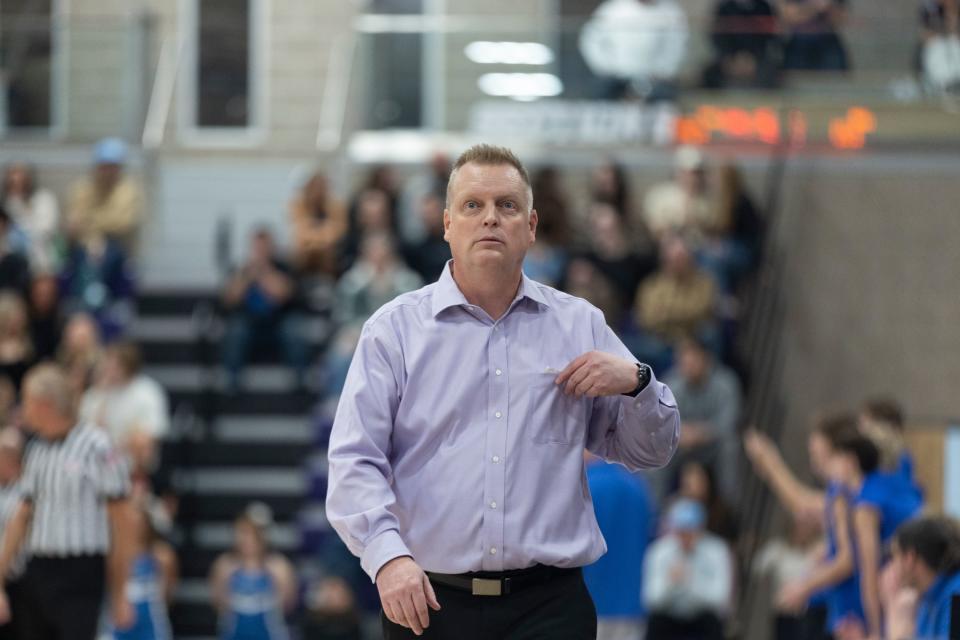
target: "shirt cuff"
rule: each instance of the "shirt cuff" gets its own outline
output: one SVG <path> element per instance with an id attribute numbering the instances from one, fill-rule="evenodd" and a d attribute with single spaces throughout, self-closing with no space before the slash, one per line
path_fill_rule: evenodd
<path id="1" fill-rule="evenodd" d="M 371 577 L 371 581 L 375 583 L 377 574 L 386 563 L 395 558 L 405 556 L 412 556 L 396 529 L 389 529 L 375 536 L 365 547 L 360 558 L 362 568 Z"/>

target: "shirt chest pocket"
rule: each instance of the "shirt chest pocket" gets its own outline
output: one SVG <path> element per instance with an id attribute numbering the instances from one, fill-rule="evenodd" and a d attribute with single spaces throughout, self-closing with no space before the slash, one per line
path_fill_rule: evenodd
<path id="1" fill-rule="evenodd" d="M 557 372 L 531 373 L 528 378 L 526 419 L 523 428 L 530 439 L 534 442 L 542 444 L 565 445 L 584 443 L 589 414 L 591 398 L 568 396 L 563 393 L 563 387 L 555 383 Z"/>

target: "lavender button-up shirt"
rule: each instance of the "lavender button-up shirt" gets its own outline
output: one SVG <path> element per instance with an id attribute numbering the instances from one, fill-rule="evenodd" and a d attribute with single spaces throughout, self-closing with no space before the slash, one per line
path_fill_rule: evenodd
<path id="1" fill-rule="evenodd" d="M 680 419 L 670 388 L 654 379 L 637 397 L 568 398 L 553 381 L 571 360 L 593 349 L 632 359 L 630 352 L 607 326 L 601 313 L 589 303 L 523 277 L 514 303 L 497 322 L 465 299 L 452 277 L 449 263 L 438 282 L 400 296 L 380 309 L 365 323 L 338 407 L 329 448 L 329 482 L 326 505 L 328 519 L 373 580 L 386 561 L 409 554 L 426 571 L 449 573 L 519 569 L 538 564 L 576 568 L 593 562 L 607 550 L 595 518 L 584 470 L 583 449 L 638 470 L 666 465 L 677 447 Z"/>

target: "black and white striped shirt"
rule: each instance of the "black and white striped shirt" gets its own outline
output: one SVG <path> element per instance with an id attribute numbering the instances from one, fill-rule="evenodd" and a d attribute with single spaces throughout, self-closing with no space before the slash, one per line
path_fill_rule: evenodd
<path id="1" fill-rule="evenodd" d="M 33 517 L 26 547 L 30 556 L 65 557 L 107 553 L 110 545 L 109 523 L 106 508 L 106 501 L 126 497 L 130 490 L 130 474 L 125 458 L 111 443 L 108 435 L 99 428 L 83 424 L 73 427 L 65 438 L 53 442 L 37 438 L 28 446 L 24 472 L 20 484 L 22 498 L 33 502 Z"/>
<path id="2" fill-rule="evenodd" d="M 0 534 L 5 535 L 8 525 L 20 504 L 21 498 L 20 486 L 16 482 L 0 486 Z M 13 561 L 8 571 L 6 579 L 16 579 L 22 574 L 26 564 L 27 553 L 22 547 L 17 556 Z"/>

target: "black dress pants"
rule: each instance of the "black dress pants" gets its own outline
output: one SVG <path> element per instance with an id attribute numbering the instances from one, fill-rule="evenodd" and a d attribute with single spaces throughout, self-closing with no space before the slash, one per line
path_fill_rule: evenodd
<path id="1" fill-rule="evenodd" d="M 21 595 L 24 606 L 20 608 L 21 619 L 15 625 L 21 638 L 32 640 L 95 640 L 100 614 L 104 599 L 106 580 L 105 558 L 101 555 L 63 558 L 32 558 L 29 562 L 22 583 Z"/>
<path id="2" fill-rule="evenodd" d="M 434 582 L 433 585 L 441 611 L 429 610 L 430 625 L 419 638 L 436 640 L 596 640 L 597 618 L 594 604 L 583 580 L 582 572 L 577 570 L 540 584 L 530 586 L 504 596 L 476 596 L 461 590 Z M 385 640 L 405 640 L 418 638 L 412 631 L 392 622 L 381 611 L 381 617 Z"/>

